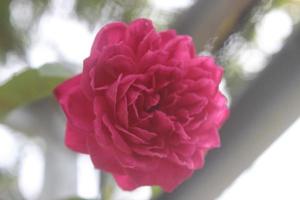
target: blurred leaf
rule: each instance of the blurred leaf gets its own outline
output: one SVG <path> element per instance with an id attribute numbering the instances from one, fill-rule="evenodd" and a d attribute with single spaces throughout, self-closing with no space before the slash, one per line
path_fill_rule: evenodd
<path id="1" fill-rule="evenodd" d="M 162 189 L 158 186 L 153 186 L 151 187 L 152 193 L 152 199 L 155 199 L 159 197 L 162 193 Z"/>
<path id="2" fill-rule="evenodd" d="M 23 42 L 22 38 L 15 29 L 10 20 L 10 8 L 9 10 L 11 0 L 1 0 L 0 3 L 0 54 L 0 61 L 5 61 L 6 55 L 9 52 L 13 51 L 21 55 L 24 51 L 23 46 Z"/>
<path id="3" fill-rule="evenodd" d="M 63 66 L 58 64 L 47 64 L 38 69 L 28 69 L 14 76 L 8 81 L 0 87 L 0 117 L 2 117 L 7 113 L 13 109 L 17 107 L 48 96 L 51 94 L 54 87 L 63 81 L 67 77 L 71 76 L 72 73 Z"/>
<path id="4" fill-rule="evenodd" d="M 96 23 L 101 22 L 105 22 L 115 20 L 119 20 L 123 21 L 128 22 L 132 21 L 134 19 L 142 16 L 142 12 L 149 9 L 147 0 L 109 0 L 111 1 L 105 0 L 76 0 L 75 5 L 75 11 L 78 17 L 83 19 L 87 21 L 92 28 Z"/>
<path id="5" fill-rule="evenodd" d="M 41 16 L 49 7 L 51 1 L 49 0 L 32 0 L 33 6 L 33 14 L 34 20 L 38 20 Z"/>
<path id="6" fill-rule="evenodd" d="M 117 4 L 121 7 L 124 8 L 123 12 L 121 16 L 121 19 L 126 22 L 129 22 L 135 19 L 135 18 L 142 17 L 140 16 L 142 12 L 143 11 L 148 7 L 147 4 L 148 3 L 147 0 L 126 0 L 128 1 L 120 0 L 115 0 L 116 4 Z"/>
<path id="7" fill-rule="evenodd" d="M 100 180 L 100 184 L 101 188 L 100 189 L 102 197 L 101 199 L 104 200 L 111 200 L 113 195 L 114 190 L 116 186 L 115 182 L 111 174 L 107 173 L 103 171 L 101 171 Z"/>
<path id="8" fill-rule="evenodd" d="M 278 7 L 282 6 L 290 1 L 291 0 L 273 0 L 272 4 L 273 4 L 274 7 Z"/>
<path id="9" fill-rule="evenodd" d="M 90 25 L 93 24 L 94 24 L 98 21 L 99 21 L 102 8 L 103 8 L 106 3 L 106 0 L 77 0 L 75 3 L 75 9 L 76 13 L 78 16 L 79 17 L 86 20 Z"/>
<path id="10" fill-rule="evenodd" d="M 18 189 L 18 183 L 16 174 L 11 172 L 11 171 L 3 169 L 0 168 L 0 199 L 11 199 L 11 200 L 15 199 L 22 200 L 23 198 L 19 190 Z"/>
<path id="11" fill-rule="evenodd" d="M 254 40 L 256 36 L 256 23 L 251 23 L 251 22 L 247 24 L 246 24 L 243 31 L 241 31 L 241 33 L 244 37 L 246 40 L 250 41 L 254 41 Z"/>

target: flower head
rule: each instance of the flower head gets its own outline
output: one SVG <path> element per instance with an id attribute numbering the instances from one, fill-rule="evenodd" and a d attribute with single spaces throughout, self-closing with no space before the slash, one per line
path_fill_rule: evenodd
<path id="1" fill-rule="evenodd" d="M 202 168 L 207 151 L 220 146 L 220 140 L 218 130 L 228 115 L 228 110 L 225 97 L 221 94 L 218 88 L 223 73 L 222 68 L 216 65 L 212 57 L 196 55 L 194 46 L 191 37 L 184 35 L 177 35 L 174 30 L 158 32 L 154 29 L 152 22 L 146 19 L 137 19 L 128 25 L 121 22 L 110 23 L 102 28 L 97 35 L 88 58 L 84 62 L 83 72 L 59 85 L 54 92 L 67 117 L 67 125 L 65 143 L 71 149 L 77 152 L 89 154 L 96 168 L 112 173 L 119 186 L 124 189 L 130 190 L 143 185 L 159 185 L 166 191 L 171 191 L 182 182 L 192 175 L 194 170 Z"/>

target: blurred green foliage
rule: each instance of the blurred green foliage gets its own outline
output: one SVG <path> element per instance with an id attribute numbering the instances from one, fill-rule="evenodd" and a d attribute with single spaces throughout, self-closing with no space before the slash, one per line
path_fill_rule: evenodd
<path id="1" fill-rule="evenodd" d="M 147 8 L 147 0 L 86 0 L 84 1 L 80 0 L 76 0 L 75 5 L 75 11 L 76 15 L 82 19 L 87 21 L 91 26 L 95 25 L 100 19 L 106 21 L 117 20 L 121 20 L 127 22 L 129 22 L 134 19 L 140 16 L 143 11 Z"/>
<path id="2" fill-rule="evenodd" d="M 17 176 L 10 171 L 2 170 L 0 168 L 0 199 L 7 200 L 11 200 L 15 199 L 22 200 L 23 198 L 17 186 Z"/>
<path id="3" fill-rule="evenodd" d="M 56 85 L 63 81 L 65 78 L 69 77 L 72 73 L 63 66 L 57 63 L 52 64 L 47 64 L 38 69 L 28 69 L 14 76 L 7 82 L 0 87 L 0 117 L 2 117 L 8 112 L 13 109 L 17 107 L 40 99 L 49 96 Z"/>
<path id="4" fill-rule="evenodd" d="M 18 54 L 20 54 L 24 53 L 24 49 L 23 47 L 24 43 L 22 39 L 18 34 L 15 29 L 10 20 L 10 10 L 9 8 L 11 0 L 1 0 L 0 3 L 0 54 L 0 61 L 5 61 L 5 58 L 7 53 L 12 51 Z"/>
<path id="5" fill-rule="evenodd" d="M 37 25 L 44 13 L 51 10 L 54 0 L 32 0 L 28 1 L 20 0 L 0 0 L 0 7 L 0 62 L 5 63 L 8 53 L 16 54 L 23 59 L 26 60 L 26 50 L 30 44 L 30 35 L 28 35 L 30 29 L 35 25 Z M 141 17 L 147 9 L 149 12 L 148 0 L 74 0 L 74 16 L 87 23 L 91 29 L 98 23 L 104 23 L 108 21 L 117 20 L 128 22 L 138 17 Z M 13 20 L 12 14 L 16 8 L 21 16 L 22 7 L 27 8 L 26 11 L 29 16 L 26 23 L 24 22 L 19 23 Z"/>
<path id="6" fill-rule="evenodd" d="M 158 186 L 153 186 L 151 187 L 152 193 L 152 199 L 154 200 L 159 197 L 162 193 L 163 192 L 161 188 Z"/>

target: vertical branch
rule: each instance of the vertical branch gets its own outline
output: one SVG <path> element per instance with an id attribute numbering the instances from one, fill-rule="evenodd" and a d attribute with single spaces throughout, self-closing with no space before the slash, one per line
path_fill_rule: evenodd
<path id="1" fill-rule="evenodd" d="M 113 192 L 114 192 L 115 184 L 113 179 L 111 175 L 106 173 L 102 171 L 101 170 L 100 177 L 100 186 L 101 196 L 101 200 L 112 200 Z"/>

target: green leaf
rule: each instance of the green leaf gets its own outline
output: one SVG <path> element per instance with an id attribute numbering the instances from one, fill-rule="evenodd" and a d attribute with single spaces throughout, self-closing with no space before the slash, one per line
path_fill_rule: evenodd
<path id="1" fill-rule="evenodd" d="M 14 76 L 7 82 L 0 86 L 0 117 L 2 117 L 10 111 L 15 108 L 43 98 L 51 95 L 54 87 L 72 75 L 71 71 L 67 69 L 62 65 L 55 63 L 43 65 L 41 68 L 35 69 L 29 68 L 18 74 Z"/>
<path id="2" fill-rule="evenodd" d="M 274 7 L 280 7 L 289 2 L 291 1 L 289 0 L 274 0 L 272 3 Z"/>
<path id="3" fill-rule="evenodd" d="M 151 187 L 152 191 L 152 199 L 155 199 L 159 197 L 162 193 L 162 189 L 158 186 L 153 186 Z"/>

